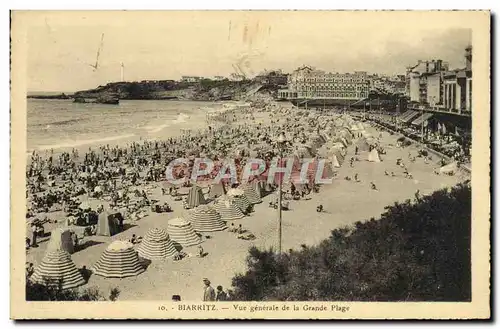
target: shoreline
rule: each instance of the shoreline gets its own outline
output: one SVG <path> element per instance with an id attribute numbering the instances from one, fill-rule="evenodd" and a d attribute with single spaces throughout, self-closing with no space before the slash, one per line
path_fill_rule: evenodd
<path id="1" fill-rule="evenodd" d="M 71 140 L 62 141 L 60 144 L 44 145 L 37 145 L 27 148 L 26 155 L 29 158 L 35 150 L 38 155 L 48 156 L 51 149 L 54 155 L 59 155 L 65 152 L 69 152 L 73 149 L 83 152 L 88 151 L 90 147 L 95 150 L 107 145 L 111 147 L 124 147 L 132 143 L 137 142 L 142 143 L 148 141 L 168 140 L 171 138 L 181 138 L 185 131 L 189 131 L 193 134 L 201 133 L 208 129 L 210 124 L 207 120 L 208 115 L 218 115 L 236 110 L 234 109 L 227 109 L 223 105 L 232 102 L 216 102 L 218 103 L 211 103 L 219 108 L 213 108 L 205 106 L 192 109 L 195 116 L 181 112 L 175 119 L 171 119 L 167 122 L 156 126 L 149 125 L 149 126 L 138 127 L 136 132 L 132 132 L 113 136 L 104 136 L 93 139 Z M 207 103 L 202 101 L 199 103 Z"/>

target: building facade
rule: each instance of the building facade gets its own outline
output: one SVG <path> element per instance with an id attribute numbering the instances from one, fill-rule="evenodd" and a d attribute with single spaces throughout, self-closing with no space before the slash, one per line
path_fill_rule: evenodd
<path id="1" fill-rule="evenodd" d="M 443 72 L 448 71 L 448 63 L 447 63 L 439 59 L 437 60 L 425 61 L 419 60 L 416 65 L 407 67 L 406 76 L 406 94 L 412 102 L 419 102 L 428 103 L 427 96 L 427 89 L 426 85 L 427 81 L 427 75 L 434 73 Z"/>
<path id="2" fill-rule="evenodd" d="M 443 85 L 442 81 L 443 73 L 441 72 L 437 72 L 435 73 L 431 73 L 426 75 L 426 99 L 423 103 L 427 104 L 432 107 L 437 107 L 443 105 L 442 98 L 443 92 Z"/>
<path id="3" fill-rule="evenodd" d="M 288 77 L 287 90 L 279 90 L 278 97 L 283 99 L 298 98 L 323 99 L 338 99 L 353 100 L 367 97 L 370 90 L 370 81 L 366 72 L 342 73 L 331 73 L 318 70 L 308 66 L 303 66 L 292 72 Z"/>
<path id="4" fill-rule="evenodd" d="M 444 100 L 443 109 L 449 111 L 461 114 L 466 114 L 470 115 L 472 112 L 472 47 L 468 46 L 465 50 L 465 61 L 466 67 L 462 69 L 446 72 L 444 79 L 444 85 L 443 96 Z"/>
<path id="5" fill-rule="evenodd" d="M 283 73 L 281 70 L 276 70 L 278 71 L 274 71 L 264 72 L 258 75 L 254 78 L 254 81 L 265 85 L 269 85 L 286 86 L 288 82 L 288 75 Z"/>
<path id="6" fill-rule="evenodd" d="M 407 68 L 406 83 L 406 93 L 412 102 L 416 102 L 423 106 L 430 107 L 442 111 L 470 115 L 472 110 L 472 47 L 470 46 L 465 49 L 465 69 L 449 70 L 448 64 L 440 60 L 426 61 L 419 61 L 415 66 Z"/>
<path id="7" fill-rule="evenodd" d="M 191 83 L 197 82 L 201 80 L 201 78 L 197 76 L 182 76 L 181 79 L 182 82 L 186 82 Z"/>

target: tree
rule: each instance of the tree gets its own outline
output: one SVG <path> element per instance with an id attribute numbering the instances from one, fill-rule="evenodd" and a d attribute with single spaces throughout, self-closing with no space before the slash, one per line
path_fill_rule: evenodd
<path id="1" fill-rule="evenodd" d="M 120 293 L 118 288 L 111 289 L 109 297 L 105 298 L 99 290 L 94 287 L 81 290 L 79 289 L 71 289 L 63 290 L 57 282 L 48 280 L 44 284 L 34 283 L 27 279 L 26 282 L 26 300 L 29 301 L 104 301 L 108 300 L 112 301 L 116 301 Z"/>
<path id="2" fill-rule="evenodd" d="M 250 249 L 247 261 L 248 271 L 244 274 L 238 274 L 233 278 L 234 300 L 309 300 L 380 301 L 471 301 L 471 257 L 470 253 L 471 215 L 471 190 L 468 182 L 449 189 L 438 190 L 431 195 L 388 206 L 379 220 L 371 219 L 365 222 L 356 222 L 353 228 L 343 228 L 334 230 L 329 238 L 323 241 L 319 245 L 310 247 L 303 245 L 301 250 L 278 255 L 271 250 L 261 251 L 254 247 Z"/>

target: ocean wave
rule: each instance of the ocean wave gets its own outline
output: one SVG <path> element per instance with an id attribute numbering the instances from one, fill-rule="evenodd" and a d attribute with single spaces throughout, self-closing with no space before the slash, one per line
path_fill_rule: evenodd
<path id="1" fill-rule="evenodd" d="M 180 113 L 174 121 L 173 119 L 173 123 L 176 124 L 181 123 L 185 123 L 187 118 L 188 120 L 190 117 L 190 116 L 183 113 Z"/>
<path id="2" fill-rule="evenodd" d="M 51 126 L 57 126 L 66 125 L 75 122 L 80 122 L 84 119 L 79 118 L 77 119 L 70 119 L 57 121 L 53 122 L 37 124 L 37 126 L 46 126 L 46 128 L 49 128 Z"/>
<path id="3" fill-rule="evenodd" d="M 148 130 L 149 133 L 155 133 L 159 132 L 164 129 L 170 126 L 169 124 L 162 124 L 164 125 L 154 126 L 148 126 L 142 127 L 143 129 Z"/>
<path id="4" fill-rule="evenodd" d="M 141 128 L 146 130 L 150 133 L 157 133 L 168 127 L 169 127 L 173 124 L 177 124 L 186 123 L 190 116 L 186 114 L 182 113 L 180 113 L 175 119 L 171 121 L 164 124 L 155 126 L 153 125 L 148 125 Z"/>
<path id="5" fill-rule="evenodd" d="M 99 144 L 105 142 L 114 141 L 122 139 L 130 138 L 136 136 L 135 134 L 129 134 L 125 135 L 112 136 L 96 139 L 81 140 L 75 141 L 70 141 L 62 143 L 57 144 L 47 145 L 38 146 L 37 149 L 39 151 L 43 151 L 52 149 L 69 148 L 77 147 L 85 145 L 94 144 Z"/>

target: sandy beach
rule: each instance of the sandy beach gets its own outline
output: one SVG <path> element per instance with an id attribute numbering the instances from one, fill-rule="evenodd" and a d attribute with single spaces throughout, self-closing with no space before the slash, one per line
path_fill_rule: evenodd
<path id="1" fill-rule="evenodd" d="M 409 153 L 417 155 L 418 146 L 402 148 L 396 147 L 397 136 L 368 127 L 367 131 L 378 139 L 387 152 L 380 155 L 382 163 L 367 162 L 368 152 L 360 152 L 352 168 L 347 159 L 354 155 L 354 145 L 348 146 L 346 160 L 341 167 L 335 169 L 336 175 L 332 185 L 322 185 L 319 193 L 311 193 L 309 200 L 290 201 L 290 211 L 283 211 L 283 250 L 298 249 L 303 244 L 309 245 L 316 244 L 330 235 L 331 230 L 379 216 L 387 205 L 413 198 L 418 189 L 423 196 L 443 187 L 452 186 L 466 177 L 441 175 L 437 180 L 433 171 L 440 166 L 437 158 L 425 164 L 422 157 L 407 165 L 414 179 L 405 178 L 401 167 L 395 164 L 397 159 L 407 159 Z M 182 249 L 193 256 L 179 260 L 152 261 L 145 272 L 135 277 L 120 279 L 111 279 L 92 275 L 86 287 L 96 286 L 106 295 L 111 288 L 117 287 L 120 291 L 119 300 L 169 300 L 173 294 L 181 295 L 183 300 L 200 301 L 203 294 L 203 278 L 209 278 L 214 286 L 221 285 L 226 289 L 230 289 L 232 276 L 246 270 L 245 261 L 249 247 L 254 245 L 260 248 L 276 247 L 277 232 L 277 210 L 268 206 L 269 202 L 275 196 L 269 195 L 263 198 L 263 202 L 254 206 L 254 212 L 242 219 L 234 221 L 236 226 L 242 224 L 243 228 L 255 235 L 256 239 L 252 241 L 238 239 L 236 234 L 228 231 L 214 232 L 202 235 L 204 251 L 209 254 L 202 258 L 194 257 L 196 246 Z M 177 217 L 188 218 L 188 211 L 183 208 L 182 202 L 176 201 L 169 195 L 162 195 L 163 182 L 152 182 L 144 186 L 149 198 L 159 200 L 160 204 L 166 200 L 174 212 L 158 214 L 149 212 L 148 216 L 136 221 L 126 220 L 127 230 L 111 237 L 99 236 L 87 237 L 81 242 L 85 247 L 70 256 L 77 267 L 86 266 L 91 268 L 111 241 L 129 239 L 132 234 L 143 237 L 150 228 L 167 228 L 167 220 Z M 28 250 L 26 261 L 39 264 L 45 253 L 48 237 L 41 241 L 38 248 Z M 270 112 L 258 112 L 246 124 L 255 124 L 267 121 Z M 94 209 L 103 201 L 82 196 L 80 200 L 89 202 Z M 50 219 L 64 219 L 64 212 L 47 214 Z M 359 182 L 344 180 L 345 176 L 353 176 L 358 173 Z M 45 224 L 45 230 L 49 231 L 60 224 Z M 325 212 L 316 213 L 316 207 L 320 204 L 324 206 Z M 370 182 L 376 184 L 378 191 L 370 188 Z M 395 177 L 385 175 L 385 171 L 394 172 Z"/>

